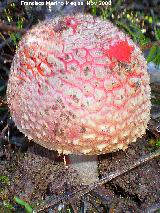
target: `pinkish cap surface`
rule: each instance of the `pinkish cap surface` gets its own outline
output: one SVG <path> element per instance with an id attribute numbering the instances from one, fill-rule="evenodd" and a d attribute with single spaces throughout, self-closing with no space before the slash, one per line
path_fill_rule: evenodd
<path id="1" fill-rule="evenodd" d="M 104 21 L 99 18 L 94 18 L 90 15 L 77 14 L 73 16 L 58 17 L 48 22 L 42 22 L 28 31 L 21 41 L 17 50 L 12 64 L 10 77 L 8 82 L 7 97 L 11 114 L 18 128 L 29 138 L 49 149 L 57 150 L 66 154 L 73 153 L 82 154 L 98 154 L 110 152 L 120 149 L 126 149 L 131 142 L 135 142 L 137 138 L 142 136 L 145 132 L 150 116 L 150 93 L 149 78 L 147 71 L 146 62 L 140 50 L 127 35 L 122 32 L 109 21 Z"/>

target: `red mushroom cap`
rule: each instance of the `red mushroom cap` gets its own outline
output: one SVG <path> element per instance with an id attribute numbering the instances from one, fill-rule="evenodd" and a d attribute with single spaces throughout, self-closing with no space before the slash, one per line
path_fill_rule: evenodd
<path id="1" fill-rule="evenodd" d="M 11 69 L 7 92 L 7 98 L 11 114 L 18 128 L 31 139 L 45 147 L 68 154 L 70 153 L 99 154 L 114 151 L 118 149 L 126 149 L 129 143 L 133 142 L 144 134 L 150 117 L 150 93 L 149 78 L 147 71 L 146 62 L 140 50 L 127 35 L 122 32 L 110 22 L 106 21 L 87 15 L 78 14 L 73 16 L 58 17 L 48 22 L 46 21 L 39 24 L 27 32 L 20 43 L 14 58 Z"/>

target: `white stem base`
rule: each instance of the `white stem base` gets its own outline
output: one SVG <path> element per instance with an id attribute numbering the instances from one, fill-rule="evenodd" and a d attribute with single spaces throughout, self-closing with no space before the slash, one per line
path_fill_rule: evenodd
<path id="1" fill-rule="evenodd" d="M 68 155 L 69 161 L 69 166 L 77 171 L 81 180 L 84 185 L 89 185 L 97 181 L 98 181 L 98 163 L 97 156 L 95 155 L 89 156 L 91 155 Z"/>

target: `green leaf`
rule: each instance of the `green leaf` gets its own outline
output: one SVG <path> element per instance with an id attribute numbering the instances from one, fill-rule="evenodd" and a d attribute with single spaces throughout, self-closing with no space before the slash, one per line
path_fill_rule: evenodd
<path id="1" fill-rule="evenodd" d="M 10 211 L 9 211 L 10 213 L 12 209 L 13 211 L 14 209 L 13 205 L 9 203 L 9 202 L 4 200 L 3 203 L 4 207 L 7 208 L 7 213 L 9 209 Z"/>
<path id="2" fill-rule="evenodd" d="M 25 201 L 22 200 L 16 196 L 14 196 L 14 201 L 18 204 L 24 206 L 25 206 Z"/>
<path id="3" fill-rule="evenodd" d="M 151 25 L 153 21 L 153 18 L 150 16 L 148 20 Z"/>
<path id="4" fill-rule="evenodd" d="M 157 48 L 157 46 L 155 44 L 150 50 L 150 51 L 147 57 L 147 61 L 148 63 L 152 61 L 155 55 Z"/>
<path id="5" fill-rule="evenodd" d="M 120 26 L 122 28 L 127 31 L 129 35 L 131 35 L 134 41 L 138 40 L 137 39 L 135 33 L 134 35 L 134 31 L 133 33 L 128 26 L 124 23 L 119 21 L 116 21 L 116 24 Z"/>
<path id="6" fill-rule="evenodd" d="M 25 208 L 28 213 L 32 213 L 33 211 L 32 207 L 28 204 L 26 202 L 25 207 Z"/>
<path id="7" fill-rule="evenodd" d="M 9 33 L 10 37 L 12 40 L 15 46 L 17 46 L 17 44 L 16 33 Z"/>
<path id="8" fill-rule="evenodd" d="M 95 17 L 97 10 L 96 6 L 92 6 L 92 15 L 94 15 Z"/>
<path id="9" fill-rule="evenodd" d="M 155 59 L 154 57 L 153 62 L 157 65 L 159 65 L 160 63 L 160 53 L 158 54 L 156 54 Z"/>
<path id="10" fill-rule="evenodd" d="M 28 213 L 32 213 L 33 211 L 32 207 L 27 203 L 16 196 L 14 196 L 14 201 L 18 204 L 24 207 L 27 212 Z"/>
<path id="11" fill-rule="evenodd" d="M 160 147 L 160 140 L 157 140 L 156 143 L 156 145 L 159 149 Z"/>
<path id="12" fill-rule="evenodd" d="M 160 29 L 156 29 L 155 27 L 155 36 L 157 40 L 160 40 Z"/>
<path id="13" fill-rule="evenodd" d="M 113 13 L 113 12 L 117 10 L 122 3 L 122 2 L 123 1 L 119 0 L 110 8 L 110 12 L 109 10 L 107 17 L 110 17 Z"/>

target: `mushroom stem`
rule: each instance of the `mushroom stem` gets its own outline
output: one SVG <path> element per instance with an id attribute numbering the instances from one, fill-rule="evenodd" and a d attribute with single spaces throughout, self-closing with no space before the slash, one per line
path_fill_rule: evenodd
<path id="1" fill-rule="evenodd" d="M 84 185 L 88 185 L 92 184 L 97 181 L 98 181 L 98 159 L 97 155 L 78 155 L 70 154 L 72 155 L 68 155 L 68 158 L 69 166 L 77 171 L 81 180 Z"/>

